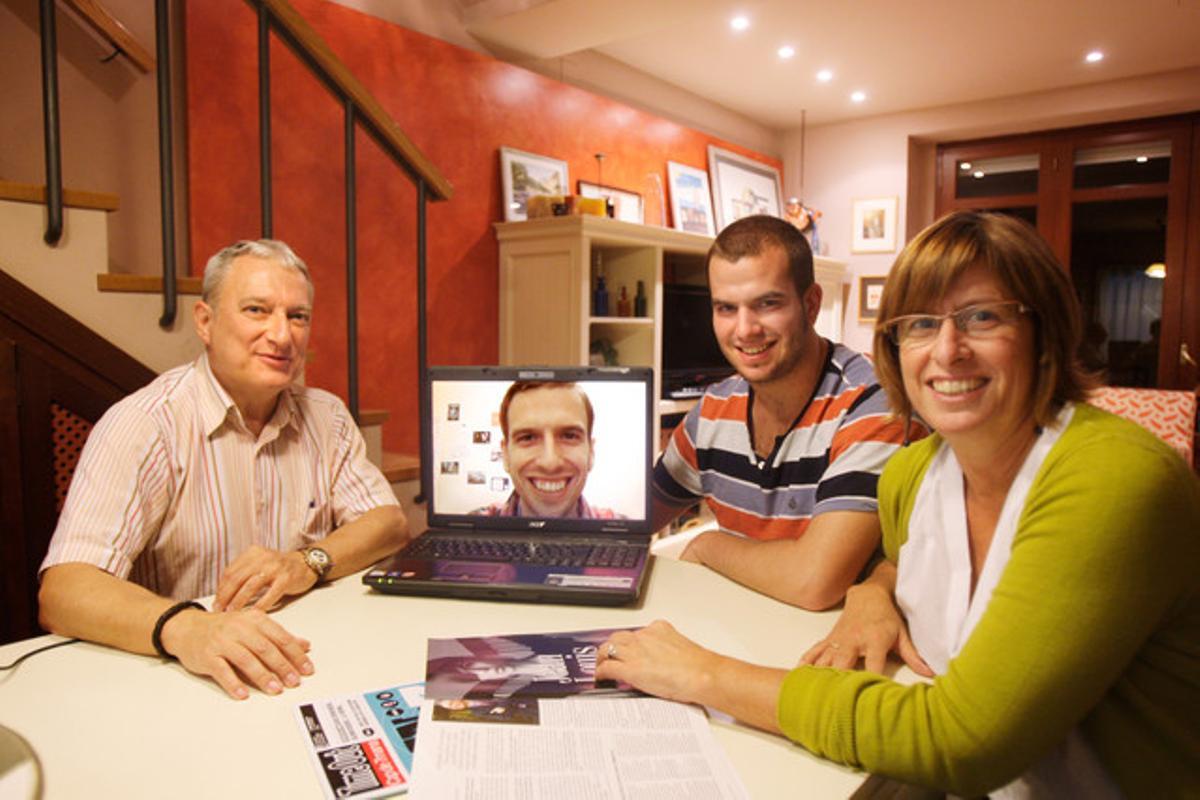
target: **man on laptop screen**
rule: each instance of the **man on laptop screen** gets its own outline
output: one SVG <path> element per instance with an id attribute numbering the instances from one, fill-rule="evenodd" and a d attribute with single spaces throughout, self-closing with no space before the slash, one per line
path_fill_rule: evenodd
<path id="1" fill-rule="evenodd" d="M 523 516 L 592 519 L 613 519 L 622 517 L 611 509 L 592 507 L 583 496 L 583 490 L 594 462 L 593 426 L 595 413 L 588 395 L 576 383 L 554 383 L 542 381 L 516 381 L 507 390 L 500 406 L 499 420 L 503 437 L 501 444 L 502 461 L 515 489 L 506 500 L 477 509 L 471 513 L 493 516 Z"/>

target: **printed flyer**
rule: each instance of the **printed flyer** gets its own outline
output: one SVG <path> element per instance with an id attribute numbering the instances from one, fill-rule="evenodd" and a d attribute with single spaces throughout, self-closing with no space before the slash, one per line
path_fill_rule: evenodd
<path id="1" fill-rule="evenodd" d="M 422 683 L 412 683 L 364 693 L 304 703 L 297 706 L 296 713 L 325 797 L 329 800 L 344 798 L 380 798 L 405 793 L 409 788 L 418 719 L 423 696 Z"/>

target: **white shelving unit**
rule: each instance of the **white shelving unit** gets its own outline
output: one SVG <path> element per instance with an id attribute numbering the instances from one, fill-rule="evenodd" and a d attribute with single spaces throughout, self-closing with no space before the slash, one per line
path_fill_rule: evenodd
<path id="1" fill-rule="evenodd" d="M 705 284 L 704 262 L 712 237 L 592 216 L 568 216 L 494 224 L 499 246 L 499 361 L 505 365 L 546 364 L 588 364 L 592 343 L 603 338 L 616 350 L 618 364 L 655 368 L 655 397 L 661 397 L 661 354 L 662 332 L 662 288 L 665 272 L 673 282 Z M 845 264 L 818 256 L 815 265 L 816 278 L 825 291 L 817 329 L 823 336 L 839 341 L 842 331 Z M 593 316 L 592 306 L 597 254 L 610 297 L 610 310 L 615 312 L 621 285 L 626 287 L 632 309 L 638 280 L 644 283 L 647 301 L 646 317 Z M 688 410 L 695 400 L 661 400 L 658 404 L 658 416 Z M 655 441 L 660 426 L 655 418 Z"/>

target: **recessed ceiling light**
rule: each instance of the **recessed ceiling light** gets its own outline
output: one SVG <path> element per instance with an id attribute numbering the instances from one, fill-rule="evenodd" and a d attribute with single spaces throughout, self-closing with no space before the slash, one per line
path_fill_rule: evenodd
<path id="1" fill-rule="evenodd" d="M 850 99 L 855 103 L 863 103 L 866 99 L 866 93 L 860 90 L 854 92 L 850 95 Z"/>
<path id="2" fill-rule="evenodd" d="M 985 177 L 985 172 L 981 170 L 977 170 L 972 173 L 974 178 L 979 179 Z"/>
<path id="3" fill-rule="evenodd" d="M 821 82 L 828 82 L 832 80 L 833 76 L 832 70 L 828 69 L 821 69 L 816 75 L 816 79 Z"/>
<path id="4" fill-rule="evenodd" d="M 749 28 L 750 22 L 748 17 L 741 15 L 733 17 L 730 21 L 730 27 L 736 31 L 743 31 Z"/>
<path id="5" fill-rule="evenodd" d="M 791 59 L 795 54 L 795 48 L 789 45 L 784 45 L 779 48 L 777 52 L 778 56 L 782 59 Z"/>
<path id="6" fill-rule="evenodd" d="M 1086 63 L 1097 63 L 1104 59 L 1104 53 L 1098 50 L 1093 50 L 1086 54 L 1085 59 Z"/>
<path id="7" fill-rule="evenodd" d="M 1149 159 L 1146 155 L 1136 156 L 1135 161 L 1140 164 L 1147 163 Z"/>
<path id="8" fill-rule="evenodd" d="M 971 162 L 967 161 L 960 162 L 960 170 L 967 171 L 971 169 Z"/>

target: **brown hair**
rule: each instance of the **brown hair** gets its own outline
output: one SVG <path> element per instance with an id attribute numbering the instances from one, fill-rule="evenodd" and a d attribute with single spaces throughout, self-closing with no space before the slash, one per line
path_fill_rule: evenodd
<path id="1" fill-rule="evenodd" d="M 586 410 L 587 434 L 591 438 L 594 419 L 594 411 L 588 395 L 574 382 L 530 381 L 515 381 L 507 390 L 502 401 L 499 412 L 500 423 L 503 435 L 506 439 L 508 435 L 508 412 L 512 401 L 518 394 L 528 391 L 543 388 L 572 389 L 582 398 Z"/>
<path id="2" fill-rule="evenodd" d="M 1009 215 L 961 210 L 945 216 L 919 233 L 902 251 L 886 278 L 874 338 L 874 356 L 878 379 L 888 396 L 893 412 L 899 416 L 911 415 L 912 405 L 904 390 L 897 347 L 888 336 L 887 322 L 899 315 L 930 312 L 956 279 L 974 265 L 986 265 L 1011 298 L 1032 309 L 1035 331 L 1035 352 L 1039 369 L 1035 378 L 1033 414 L 1039 426 L 1051 423 L 1058 406 L 1068 401 L 1082 401 L 1094 382 L 1078 361 L 1077 353 L 1082 336 L 1081 313 L 1071 281 L 1047 244 L 1028 223 Z"/>
<path id="3" fill-rule="evenodd" d="M 801 232 L 791 223 L 776 217 L 765 215 L 754 215 L 739 219 L 724 228 L 716 238 L 706 257 L 706 275 L 714 256 L 733 263 L 744 257 L 761 255 L 764 251 L 772 247 L 784 249 L 797 295 L 801 297 L 814 282 L 813 254 L 808 242 Z"/>

